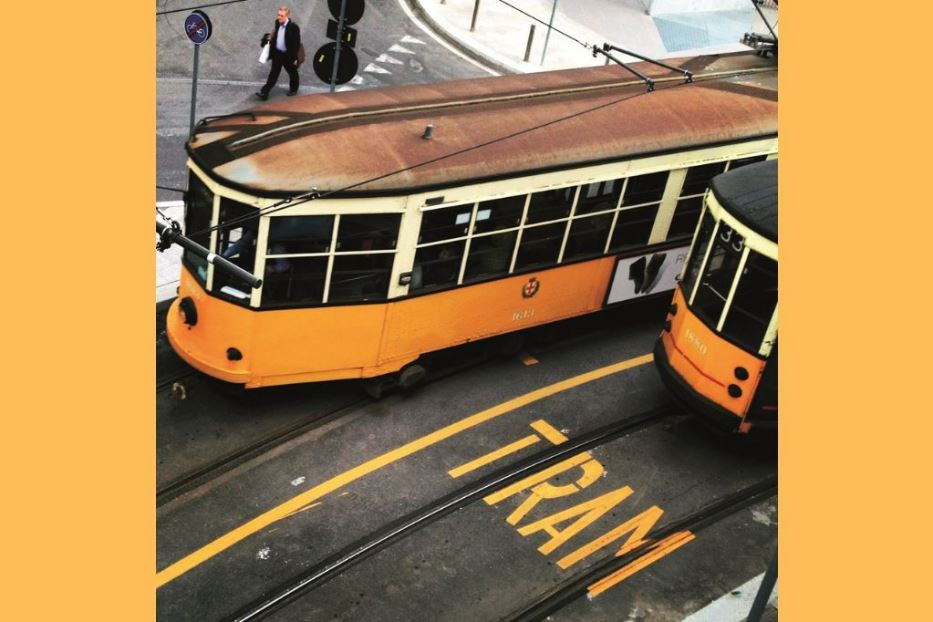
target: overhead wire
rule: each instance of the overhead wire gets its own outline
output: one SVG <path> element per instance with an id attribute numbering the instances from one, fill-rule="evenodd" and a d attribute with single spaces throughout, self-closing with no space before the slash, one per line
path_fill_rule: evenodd
<path id="1" fill-rule="evenodd" d="M 225 0 L 225 1 L 213 3 L 197 5 L 184 8 L 161 11 L 156 11 L 156 16 L 165 15 L 187 11 L 191 11 L 199 9 L 244 2 L 249 0 Z"/>

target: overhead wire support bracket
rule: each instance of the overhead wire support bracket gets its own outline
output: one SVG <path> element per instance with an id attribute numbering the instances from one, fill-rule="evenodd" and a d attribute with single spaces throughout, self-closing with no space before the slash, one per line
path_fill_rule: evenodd
<path id="1" fill-rule="evenodd" d="M 619 52 L 659 66 L 669 70 L 683 75 L 685 83 L 693 83 L 693 75 L 690 71 L 677 67 L 662 62 L 616 46 L 609 43 L 604 43 L 601 49 L 594 45 L 592 47 L 594 57 L 599 53 L 604 55 L 646 82 L 649 92 L 654 90 L 654 82 L 646 76 L 628 66 L 622 61 L 609 53 L 610 50 Z"/>

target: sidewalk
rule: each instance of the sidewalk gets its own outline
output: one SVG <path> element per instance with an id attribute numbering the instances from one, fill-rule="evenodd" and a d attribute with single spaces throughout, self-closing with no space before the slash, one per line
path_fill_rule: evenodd
<path id="1" fill-rule="evenodd" d="M 649 14 L 645 4 L 663 11 L 672 4 L 624 0 L 408 0 L 438 34 L 470 55 L 484 59 L 494 68 L 504 72 L 521 73 L 606 64 L 608 59 L 601 55 L 595 58 L 587 47 L 607 43 L 653 58 L 677 57 L 700 52 L 709 53 L 748 50 L 739 41 L 746 32 L 767 33 L 767 29 L 750 3 L 737 3 L 733 0 L 709 0 L 690 4 L 711 10 Z M 772 25 L 778 20 L 775 9 L 763 8 Z M 553 26 L 567 35 L 554 31 L 548 36 L 548 24 L 555 6 Z M 525 58 L 532 24 L 535 28 L 527 62 Z M 475 30 L 470 31 L 477 3 Z M 629 56 L 617 54 L 623 60 L 635 60 Z"/>

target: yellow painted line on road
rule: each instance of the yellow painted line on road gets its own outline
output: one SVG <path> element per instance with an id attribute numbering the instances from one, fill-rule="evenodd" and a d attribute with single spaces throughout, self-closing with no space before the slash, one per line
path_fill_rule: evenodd
<path id="1" fill-rule="evenodd" d="M 538 363 L 540 361 L 528 353 L 522 352 L 524 353 L 519 354 L 519 359 L 527 366 L 533 365 Z"/>
<path id="2" fill-rule="evenodd" d="M 662 540 L 652 547 L 647 554 L 640 557 L 633 562 L 623 567 L 593 584 L 587 587 L 590 596 L 595 597 L 647 566 L 670 553 L 685 544 L 695 539 L 695 535 L 687 530 L 673 534 Z"/>
<path id="3" fill-rule="evenodd" d="M 503 457 L 519 451 L 542 440 L 537 435 L 533 434 L 526 437 L 460 466 L 448 471 L 449 475 L 455 479 L 465 474 L 482 467 Z"/>
<path id="4" fill-rule="evenodd" d="M 652 357 L 650 353 L 597 369 L 535 390 L 465 418 L 342 473 L 316 486 L 269 510 L 209 543 L 156 573 L 156 586 L 161 587 L 204 562 L 250 536 L 325 496 L 382 468 L 485 422 L 540 400 L 575 387 L 651 362 Z"/>
<path id="5" fill-rule="evenodd" d="M 570 440 L 565 435 L 550 424 L 543 420 L 538 420 L 531 423 L 531 427 L 554 445 L 558 445 Z"/>

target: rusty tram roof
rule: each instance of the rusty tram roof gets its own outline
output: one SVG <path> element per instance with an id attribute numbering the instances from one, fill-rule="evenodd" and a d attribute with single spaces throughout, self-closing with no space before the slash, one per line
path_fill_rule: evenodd
<path id="1" fill-rule="evenodd" d="M 692 85 L 666 69 L 644 63 L 631 65 L 657 82 L 653 92 L 623 68 L 615 65 L 421 85 L 310 95 L 257 106 L 241 113 L 200 124 L 186 148 L 195 163 L 218 182 L 259 196 L 282 197 L 317 189 L 324 192 L 355 186 L 346 195 L 377 195 L 407 193 L 503 177 L 626 159 L 636 156 L 777 135 L 777 67 L 776 62 L 750 53 L 692 57 L 668 62 L 694 72 Z M 427 124 L 434 125 L 431 140 L 421 139 Z"/>

